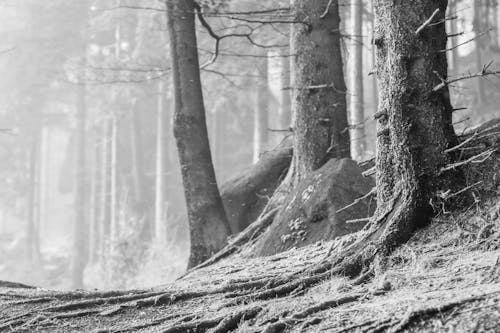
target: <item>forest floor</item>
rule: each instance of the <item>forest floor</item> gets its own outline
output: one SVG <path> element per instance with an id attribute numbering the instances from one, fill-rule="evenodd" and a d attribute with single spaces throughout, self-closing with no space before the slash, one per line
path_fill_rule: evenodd
<path id="1" fill-rule="evenodd" d="M 372 280 L 356 285 L 346 278 L 335 276 L 324 280 L 309 288 L 298 287 L 291 293 L 282 295 L 278 293 L 261 298 L 256 292 L 261 284 L 256 283 L 256 289 L 248 288 L 249 283 L 270 280 L 278 276 L 291 276 L 323 260 L 330 250 L 332 242 L 324 242 L 264 258 L 233 258 L 193 272 L 172 284 L 147 290 L 98 292 L 59 292 L 39 289 L 19 288 L 0 288 L 0 331 L 5 332 L 206 332 L 394 332 L 432 332 L 441 331 L 464 332 L 500 332 L 500 203 L 498 196 L 457 212 L 448 212 L 435 218 L 429 226 L 417 232 L 410 241 L 392 254 L 383 270 L 377 271 Z"/>
<path id="2" fill-rule="evenodd" d="M 378 262 L 374 265 L 372 278 L 351 280 L 320 269 L 340 243 L 354 239 L 356 234 L 348 235 L 333 241 L 326 241 L 266 257 L 250 258 L 241 254 L 226 258 L 210 266 L 194 270 L 173 283 L 146 290 L 118 291 L 84 291 L 60 292 L 0 282 L 0 332 L 224 332 L 262 332 L 267 333 L 290 332 L 500 332 L 500 155 L 498 151 L 500 140 L 488 142 L 489 148 L 472 157 L 462 156 L 462 161 L 457 166 L 464 167 L 468 186 L 459 192 L 475 199 L 453 210 L 442 205 L 439 213 L 428 226 L 417 231 L 409 241 L 397 249 L 383 262 Z M 486 135 L 498 136 L 497 128 L 489 134 L 472 134 L 458 147 L 470 149 L 466 144 L 477 146 L 473 139 Z"/>

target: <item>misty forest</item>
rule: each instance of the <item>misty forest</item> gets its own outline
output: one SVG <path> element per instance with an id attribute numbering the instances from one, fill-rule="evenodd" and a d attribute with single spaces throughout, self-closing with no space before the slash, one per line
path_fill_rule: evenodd
<path id="1" fill-rule="evenodd" d="M 494 0 L 65 0 L 0 0 L 0 332 L 339 332 L 500 332 L 500 1 Z"/>

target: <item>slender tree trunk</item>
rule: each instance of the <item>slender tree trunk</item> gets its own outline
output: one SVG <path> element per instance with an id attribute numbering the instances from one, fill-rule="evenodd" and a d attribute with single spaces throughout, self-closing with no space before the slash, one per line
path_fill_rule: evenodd
<path id="1" fill-rule="evenodd" d="M 166 242 L 166 221 L 164 220 L 165 216 L 166 186 L 166 167 L 165 158 L 166 152 L 165 147 L 169 145 L 166 139 L 166 126 L 167 110 L 165 106 L 165 97 L 164 80 L 159 80 L 158 85 L 157 114 L 156 152 L 156 168 L 155 191 L 155 238 L 160 244 Z"/>
<path id="2" fill-rule="evenodd" d="M 117 120 L 116 115 L 112 115 L 111 121 L 110 146 L 110 187 L 109 191 L 110 201 L 110 213 L 109 217 L 110 223 L 110 236 L 109 238 L 110 246 L 114 246 L 116 240 L 119 234 L 118 204 L 118 188 L 117 179 L 118 181 L 117 166 L 118 132 L 118 124 Z"/>
<path id="3" fill-rule="evenodd" d="M 29 156 L 29 184 L 28 207 L 25 251 L 26 253 L 26 260 L 29 266 L 33 266 L 37 264 L 39 250 L 38 249 L 38 240 L 36 239 L 38 236 L 38 205 L 39 189 L 38 182 L 40 158 L 39 154 L 40 150 L 40 144 L 41 132 L 40 128 L 41 124 L 38 123 L 34 123 L 35 126 L 31 141 L 31 146 Z"/>
<path id="4" fill-rule="evenodd" d="M 141 228 L 141 239 L 144 244 L 150 243 L 153 231 L 151 226 L 151 222 L 149 216 L 148 201 L 146 197 L 147 194 L 144 171 L 144 159 L 142 133 L 142 119 L 139 111 L 134 103 L 132 109 L 132 113 L 130 118 L 132 166 L 133 170 L 134 198 L 134 213 L 138 221 Z"/>
<path id="5" fill-rule="evenodd" d="M 71 271 L 71 283 L 73 289 L 83 288 L 84 284 L 83 279 L 83 275 L 86 263 L 86 241 L 88 234 L 88 226 L 85 218 L 86 206 L 85 193 L 86 171 L 86 146 L 86 89 L 84 85 L 78 88 L 76 101 L 77 117 L 76 153 L 75 170 L 75 213 L 73 229 L 73 253 Z"/>
<path id="6" fill-rule="evenodd" d="M 111 208 L 110 204 L 111 195 L 110 190 L 111 186 L 111 174 L 110 161 L 111 141 L 110 137 L 111 127 L 111 119 L 104 119 L 102 126 L 101 149 L 101 175 L 100 214 L 99 222 L 100 226 L 100 243 L 99 250 L 101 258 L 103 264 L 105 264 L 105 260 L 109 257 L 109 253 L 110 231 L 111 227 L 110 222 L 110 214 Z"/>
<path id="7" fill-rule="evenodd" d="M 168 26 L 170 42 L 175 101 L 174 124 L 174 133 L 177 143 L 190 225 L 191 247 L 190 257 L 188 266 L 192 267 L 202 262 L 224 246 L 230 230 L 218 188 L 212 161 L 208 137 L 200 78 L 199 65 L 195 27 L 195 5 L 193 0 L 174 0 L 167 2 Z"/>
<path id="8" fill-rule="evenodd" d="M 332 157 L 349 157 L 350 150 L 347 115 L 346 110 L 346 88 L 344 78 L 340 41 L 341 36 L 339 28 L 340 21 L 338 1 L 320 0 L 316 1 L 302 0 L 296 0 L 291 4 L 297 20 L 307 24 L 295 24 L 292 31 L 292 45 L 291 52 L 294 56 L 292 66 L 294 70 L 293 79 L 293 93 L 292 106 L 294 114 L 294 148 L 293 171 L 295 181 L 299 181 L 308 173 L 319 168 Z M 328 7 L 328 14 L 321 17 Z"/>
<path id="9" fill-rule="evenodd" d="M 102 172 L 102 146 L 98 131 L 95 131 L 92 140 L 92 147 L 91 151 L 93 156 L 91 160 L 91 169 L 90 167 L 91 183 L 90 197 L 89 201 L 91 206 L 89 220 L 90 227 L 89 248 L 89 263 L 95 263 L 98 261 L 101 238 L 100 219 L 102 206 L 101 201 L 102 203 L 102 178 L 101 180 Z"/>
<path id="10" fill-rule="evenodd" d="M 473 29 L 476 35 L 476 36 L 485 31 L 484 25 L 481 23 L 484 18 L 482 15 L 482 3 L 479 1 L 474 1 L 474 14 Z M 483 60 L 483 43 L 480 37 L 475 40 L 475 49 L 476 55 L 475 59 L 476 63 L 476 67 L 478 71 L 481 71 L 484 65 Z M 478 104 L 480 105 L 485 102 L 485 97 L 486 99 L 484 80 L 480 78 L 476 80 L 476 95 L 478 100 Z"/>
<path id="11" fill-rule="evenodd" d="M 283 130 L 291 128 L 292 117 L 291 104 L 290 86 L 291 82 L 290 69 L 290 49 L 288 48 L 281 53 L 281 76 L 280 74 L 281 82 L 281 86 L 280 84 L 281 91 L 279 103 L 279 109 L 281 128 Z"/>
<path id="12" fill-rule="evenodd" d="M 362 160 L 364 156 L 366 148 L 364 109 L 363 65 L 363 45 L 362 30 L 363 8 L 363 0 L 351 0 L 352 40 L 354 44 L 353 49 L 353 60 L 351 76 L 350 102 L 351 124 L 351 155 L 354 160 Z"/>
<path id="13" fill-rule="evenodd" d="M 268 88 L 267 61 L 265 57 L 260 63 L 258 70 L 259 79 L 257 83 L 255 98 L 254 121 L 253 150 L 253 163 L 255 163 L 259 160 L 260 156 L 267 148 L 269 135 L 268 134 L 269 126 L 268 111 L 269 95 Z"/>
<path id="14" fill-rule="evenodd" d="M 459 74 L 458 63 L 458 51 L 456 47 L 457 43 L 457 37 L 452 36 L 449 40 L 451 41 L 449 46 L 452 50 L 449 54 L 451 58 L 451 67 L 452 71 L 451 72 L 454 76 Z M 449 20 L 450 31 L 450 35 L 454 35 L 458 33 L 457 24 L 457 20 Z M 455 15 L 456 9 L 457 0 L 450 0 L 449 3 L 449 12 L 450 16 Z"/>

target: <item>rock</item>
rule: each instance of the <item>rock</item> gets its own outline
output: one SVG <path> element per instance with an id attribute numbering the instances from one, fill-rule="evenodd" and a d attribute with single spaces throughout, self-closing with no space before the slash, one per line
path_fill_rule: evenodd
<path id="1" fill-rule="evenodd" d="M 372 190 L 375 181 L 369 177 L 364 177 L 360 168 L 355 161 L 348 159 L 332 159 L 321 168 L 315 171 L 300 183 L 295 191 L 291 193 L 286 201 L 288 205 L 279 213 L 270 227 L 255 245 L 256 255 L 265 256 L 275 254 L 296 247 L 301 247 L 322 240 L 330 240 L 340 236 L 358 231 L 365 225 L 366 221 L 351 223 L 345 221 L 367 218 L 373 214 L 375 207 L 375 200 L 370 198 L 363 200 L 349 208 L 337 213 L 337 211 L 349 205 Z"/>
<path id="2" fill-rule="evenodd" d="M 265 153 L 257 163 L 248 168 L 238 175 L 221 185 L 221 195 L 230 225 L 232 234 L 235 234 L 243 230 L 249 225 L 256 220 L 286 173 L 291 162 L 292 152 L 291 143 L 287 142 L 273 150 Z"/>

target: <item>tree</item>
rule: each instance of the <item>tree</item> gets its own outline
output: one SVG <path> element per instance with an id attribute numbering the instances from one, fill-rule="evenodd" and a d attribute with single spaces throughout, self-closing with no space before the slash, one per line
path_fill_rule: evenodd
<path id="1" fill-rule="evenodd" d="M 442 173 L 442 168 L 452 161 L 453 155 L 444 153 L 446 149 L 456 144 L 457 140 L 452 124 L 452 110 L 447 85 L 438 91 L 433 89 L 447 78 L 447 63 L 446 54 L 438 51 L 446 49 L 447 36 L 444 24 L 429 24 L 428 19 L 432 17 L 437 22 L 444 19 L 447 5 L 447 0 L 434 1 L 424 0 L 408 2 L 397 2 L 378 0 L 374 2 L 376 18 L 374 36 L 374 42 L 377 48 L 377 74 L 380 91 L 380 101 L 377 115 L 377 154 L 376 158 L 377 180 L 377 209 L 365 234 L 352 246 L 338 257 L 338 269 L 349 275 L 354 275 L 373 260 L 376 254 L 384 254 L 408 240 L 414 230 L 428 221 L 434 213 L 430 203 L 438 189 L 450 189 L 454 175 Z"/>
<path id="2" fill-rule="evenodd" d="M 292 9 L 296 16 L 294 20 L 304 23 L 295 24 L 292 29 L 292 67 L 294 71 L 292 86 L 293 92 L 292 109 L 295 116 L 294 125 L 294 154 L 292 171 L 295 184 L 311 171 L 316 170 L 332 157 L 349 157 L 350 151 L 347 115 L 346 110 L 346 92 L 340 43 L 341 34 L 339 28 L 340 20 L 338 2 L 325 0 L 317 1 L 298 0 L 293 2 Z"/>
<path id="3" fill-rule="evenodd" d="M 351 155 L 354 160 L 362 160 L 366 149 L 366 143 L 364 125 L 365 121 L 364 116 L 364 99 L 363 76 L 363 39 L 362 35 L 363 7 L 363 0 L 353 0 L 351 3 L 351 12 L 353 48 L 353 61 L 351 74 L 350 105 L 351 145 Z"/>
<path id="4" fill-rule="evenodd" d="M 212 254 L 221 249 L 230 233 L 230 229 L 219 192 L 212 161 L 208 137 L 200 78 L 198 53 L 196 48 L 197 42 L 195 27 L 195 4 L 193 0 L 176 0 L 167 2 L 167 13 L 175 100 L 174 121 L 174 135 L 176 139 L 187 206 L 191 240 L 191 251 L 188 266 L 192 267 L 202 262 Z"/>
<path id="5" fill-rule="evenodd" d="M 73 252 L 71 274 L 71 281 L 73 289 L 83 288 L 83 274 L 86 263 L 86 252 L 87 246 L 88 226 L 86 220 L 86 127 L 86 90 L 84 85 L 77 88 L 76 105 L 77 119 L 76 140 L 75 181 L 75 213 L 73 231 Z"/>
<path id="6" fill-rule="evenodd" d="M 258 70 L 257 74 L 259 77 L 255 94 L 254 124 L 253 151 L 253 162 L 257 163 L 261 155 L 267 147 L 268 143 L 269 118 L 268 113 L 269 96 L 268 85 L 268 68 L 267 59 L 265 58 L 259 62 Z"/>

